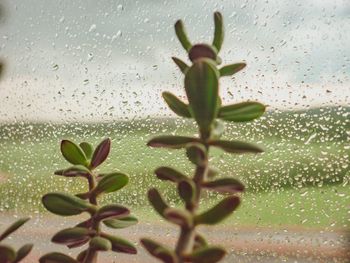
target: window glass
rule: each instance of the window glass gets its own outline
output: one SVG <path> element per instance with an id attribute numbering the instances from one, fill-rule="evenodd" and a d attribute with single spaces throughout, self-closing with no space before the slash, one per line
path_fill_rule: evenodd
<path id="1" fill-rule="evenodd" d="M 59 146 L 61 139 L 96 143 L 109 136 L 112 140 L 112 151 L 104 170 L 118 169 L 130 175 L 130 184 L 120 192 L 105 197 L 104 202 L 111 201 L 130 206 L 140 220 L 140 225 L 121 232 L 137 243 L 140 236 L 158 235 L 171 242 L 177 237 L 177 229 L 160 219 L 148 204 L 145 192 L 152 186 L 160 187 L 168 201 L 175 205 L 179 202 L 174 188 L 157 180 L 152 171 L 160 165 L 173 166 L 187 173 L 193 172 L 193 167 L 186 159 L 184 152 L 148 148 L 145 143 L 154 136 L 163 134 L 192 135 L 197 133 L 194 122 L 176 118 L 161 98 L 161 91 L 170 91 L 184 99 L 183 76 L 173 63 L 172 55 L 187 60 L 185 52 L 176 39 L 173 26 L 177 19 L 183 19 L 190 37 L 197 42 L 211 42 L 213 33 L 212 13 L 218 10 L 223 14 L 226 33 L 221 56 L 224 64 L 245 61 L 248 65 L 243 71 L 229 78 L 221 79 L 220 90 L 226 104 L 249 100 L 262 102 L 268 106 L 265 116 L 250 123 L 226 124 L 225 138 L 254 142 L 264 147 L 265 151 L 262 155 L 230 155 L 217 150 L 212 152 L 211 162 L 223 175 L 239 178 L 247 187 L 240 208 L 219 227 L 203 229 L 211 236 L 214 244 L 224 244 L 230 251 L 224 262 L 346 262 L 349 258 L 348 247 L 350 180 L 349 162 L 350 154 L 350 57 L 350 6 L 348 1 L 286 1 L 154 1 L 85 1 L 5 0 L 1 2 L 0 43 L 0 58 L 5 64 L 0 86 L 0 211 L 0 227 L 3 228 L 16 218 L 29 214 L 33 219 L 9 241 L 20 244 L 23 239 L 34 240 L 36 248 L 33 258 L 53 249 L 68 251 L 60 246 L 49 243 L 51 236 L 64 225 L 72 225 L 74 219 L 48 215 L 41 203 L 42 194 L 53 191 L 78 192 L 87 186 L 81 181 L 53 176 L 54 171 L 68 165 L 61 156 Z M 105 256 L 110 259 L 121 259 L 125 262 L 142 262 L 143 257 L 153 262 L 140 247 L 141 252 L 135 257 L 113 254 Z M 220 200 L 217 195 L 209 195 L 203 199 L 203 207 Z"/>

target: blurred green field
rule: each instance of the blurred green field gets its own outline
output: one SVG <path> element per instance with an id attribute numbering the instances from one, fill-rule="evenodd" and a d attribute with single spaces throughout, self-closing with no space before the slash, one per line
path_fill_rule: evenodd
<path id="1" fill-rule="evenodd" d="M 212 150 L 211 164 L 221 172 L 219 176 L 235 176 L 246 184 L 248 192 L 244 195 L 242 206 L 233 217 L 228 220 L 228 224 L 267 225 L 300 225 L 308 227 L 346 227 L 350 226 L 348 210 L 350 192 L 348 184 L 350 179 L 349 164 L 350 108 L 339 107 L 296 112 L 270 113 L 261 119 L 249 124 L 229 124 L 223 137 L 253 142 L 265 147 L 265 153 L 258 155 L 230 155 L 218 150 Z M 119 170 L 129 174 L 131 183 L 120 192 L 106 196 L 105 200 L 129 205 L 137 213 L 149 218 L 156 218 L 148 212 L 151 210 L 145 197 L 148 188 L 155 186 L 160 188 L 168 200 L 175 205 L 179 203 L 173 185 L 157 181 L 152 171 L 158 166 L 163 165 L 172 166 L 190 175 L 193 168 L 185 158 L 184 151 L 146 148 L 146 143 L 153 136 L 163 134 L 192 135 L 196 133 L 191 122 L 174 119 L 143 119 L 94 124 L 35 124 L 21 123 L 1 125 L 0 138 L 1 147 L 0 158 L 0 210 L 7 211 L 36 213 L 44 210 L 39 200 L 43 194 L 50 191 L 82 191 L 86 185 L 83 179 L 68 179 L 53 175 L 53 171 L 70 166 L 60 155 L 59 148 L 60 140 L 64 138 L 79 142 L 85 140 L 96 144 L 105 137 L 112 137 L 112 152 L 101 172 Z M 220 200 L 218 196 L 211 194 L 204 200 L 204 205 Z"/>

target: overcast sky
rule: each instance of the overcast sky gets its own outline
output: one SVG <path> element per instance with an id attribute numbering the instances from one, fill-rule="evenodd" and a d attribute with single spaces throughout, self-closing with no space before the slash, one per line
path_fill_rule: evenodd
<path id="1" fill-rule="evenodd" d="M 213 33 L 213 11 L 223 12 L 226 29 L 226 36 L 221 55 L 225 64 L 245 60 L 249 66 L 233 78 L 222 79 L 221 92 L 226 104 L 246 100 L 258 100 L 270 106 L 270 110 L 304 108 L 334 105 L 350 105 L 350 0 L 328 0 L 284 0 L 234 1 L 230 0 L 206 1 L 201 0 L 181 1 L 161 1 L 69 0 L 0 0 L 4 11 L 0 26 L 0 58 L 6 61 L 6 72 L 0 84 L 0 120 L 7 121 L 21 120 L 30 121 L 90 121 L 153 116 L 174 116 L 166 107 L 160 95 L 162 91 L 168 90 L 183 97 L 183 76 L 171 61 L 171 55 L 187 60 L 183 49 L 175 38 L 173 25 L 177 19 L 182 18 L 193 42 L 211 42 Z"/>

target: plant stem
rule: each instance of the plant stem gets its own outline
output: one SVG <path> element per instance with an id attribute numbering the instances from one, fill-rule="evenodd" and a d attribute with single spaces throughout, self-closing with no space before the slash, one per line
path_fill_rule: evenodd
<path id="1" fill-rule="evenodd" d="M 96 250 L 92 249 L 89 247 L 87 251 L 87 253 L 83 261 L 83 263 L 97 263 L 97 255 L 98 255 Z M 91 173 L 88 178 L 89 188 L 89 192 L 90 192 L 94 189 L 96 185 L 96 181 L 94 175 Z M 97 205 L 97 199 L 95 195 L 90 195 L 89 200 L 90 203 L 94 205 Z M 92 228 L 98 233 L 100 229 L 99 228 L 99 223 L 96 224 L 94 221 L 92 224 Z"/>
<path id="2" fill-rule="evenodd" d="M 186 208 L 192 215 L 194 217 L 199 205 L 202 189 L 202 183 L 206 178 L 209 166 L 208 157 L 209 147 L 207 144 L 205 145 L 206 149 L 204 163 L 202 166 L 197 165 L 193 180 L 195 184 L 196 188 L 194 201 L 191 207 Z M 191 253 L 193 249 L 195 237 L 195 226 L 191 227 L 192 228 L 182 227 L 181 230 L 180 235 L 177 243 L 175 251 L 180 263 L 184 263 L 183 259 L 183 255 L 187 253 Z"/>

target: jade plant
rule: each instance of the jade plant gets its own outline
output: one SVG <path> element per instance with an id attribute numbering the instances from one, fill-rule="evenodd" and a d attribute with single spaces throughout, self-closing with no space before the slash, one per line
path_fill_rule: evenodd
<path id="1" fill-rule="evenodd" d="M 148 142 L 148 146 L 175 149 L 185 149 L 187 157 L 195 166 L 194 175 L 189 176 L 170 167 L 164 166 L 158 168 L 154 171 L 158 179 L 168 181 L 176 185 L 178 193 L 184 204 L 184 209 L 169 206 L 158 190 L 154 188 L 150 189 L 148 193 L 149 202 L 158 213 L 168 221 L 179 226 L 180 232 L 175 248 L 173 249 L 147 238 L 142 239 L 141 243 L 151 255 L 166 263 L 181 263 L 185 262 L 206 263 L 218 262 L 223 258 L 226 252 L 221 246 L 211 245 L 206 241 L 205 237 L 198 232 L 198 225 L 215 225 L 229 216 L 236 210 L 240 203 L 239 193 L 244 191 L 245 187 L 239 180 L 230 177 L 226 178 L 215 178 L 218 172 L 209 166 L 209 151 L 211 147 L 219 148 L 226 152 L 235 154 L 252 153 L 259 153 L 263 151 L 260 147 L 250 143 L 234 140 L 228 140 L 220 139 L 224 131 L 223 121 L 232 122 L 242 122 L 254 120 L 262 115 L 265 110 L 265 106 L 257 102 L 245 102 L 223 106 L 219 93 L 219 78 L 227 76 L 231 76 L 244 68 L 246 64 L 242 62 L 219 67 L 221 60 L 218 54 L 221 48 L 224 36 L 222 15 L 218 11 L 214 15 L 215 28 L 214 39 L 211 45 L 205 44 L 198 44 L 192 45 L 185 32 L 182 20 L 176 21 L 175 28 L 176 34 L 181 44 L 187 52 L 192 65 L 188 65 L 180 59 L 173 57 L 174 61 L 184 75 L 184 86 L 188 101 L 188 104 L 182 101 L 174 95 L 168 92 L 162 94 L 165 101 L 171 110 L 180 117 L 193 118 L 198 126 L 198 137 L 175 136 L 171 135 L 155 137 Z M 213 191 L 223 195 L 223 199 L 211 208 L 203 211 L 199 206 L 204 191 Z"/>
<path id="2" fill-rule="evenodd" d="M 89 244 L 77 255 L 76 259 L 62 253 L 56 252 L 46 254 L 40 258 L 40 263 L 93 263 L 97 262 L 98 252 L 109 251 L 133 254 L 137 253 L 135 246 L 130 242 L 120 237 L 107 233 L 102 229 L 102 225 L 114 229 L 124 228 L 133 225 L 137 223 L 137 219 L 131 215 L 129 209 L 118 204 L 108 204 L 102 206 L 98 204 L 98 198 L 103 194 L 115 192 L 127 185 L 128 181 L 128 176 L 120 172 L 104 173 L 97 173 L 95 169 L 101 165 L 109 155 L 111 143 L 110 139 L 105 139 L 94 149 L 90 143 L 83 142 L 78 145 L 68 140 L 61 141 L 61 152 L 63 156 L 72 166 L 55 172 L 56 175 L 68 177 L 81 177 L 87 179 L 88 191 L 74 195 L 66 193 L 49 193 L 43 196 L 42 201 L 45 208 L 49 211 L 57 215 L 64 216 L 71 216 L 78 215 L 85 212 L 89 215 L 89 218 L 73 227 L 61 230 L 52 237 L 52 242 L 59 244 L 65 245 L 69 248 L 74 248 Z"/>
<path id="3" fill-rule="evenodd" d="M 11 246 L 6 245 L 2 243 L 3 240 L 14 232 L 29 220 L 29 218 L 23 218 L 18 220 L 11 225 L 1 234 L 0 235 L 0 263 L 16 263 L 21 261 L 29 254 L 32 249 L 33 245 L 31 244 L 27 244 L 23 246 L 18 250 L 14 250 Z"/>

